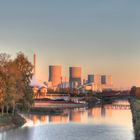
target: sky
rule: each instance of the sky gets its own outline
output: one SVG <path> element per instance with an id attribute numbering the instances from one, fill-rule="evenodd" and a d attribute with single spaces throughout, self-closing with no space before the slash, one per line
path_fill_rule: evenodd
<path id="1" fill-rule="evenodd" d="M 32 61 L 33 53 L 37 53 L 37 78 L 43 81 L 48 81 L 48 66 L 54 64 L 62 65 L 63 69 L 63 76 L 68 76 L 69 66 L 82 66 L 83 78 L 86 78 L 87 74 L 108 74 L 113 76 L 114 87 L 123 88 L 134 86 L 132 85 L 140 86 L 140 13 L 140 0 L 0 0 L 0 51 L 1 53 L 5 52 L 10 54 L 15 58 L 16 53 L 20 51 L 24 52 L 31 62 Z"/>

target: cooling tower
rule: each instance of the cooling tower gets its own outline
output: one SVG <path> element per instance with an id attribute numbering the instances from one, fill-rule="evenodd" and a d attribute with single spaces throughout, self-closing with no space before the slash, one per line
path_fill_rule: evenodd
<path id="1" fill-rule="evenodd" d="M 70 85 L 71 88 L 75 88 L 75 86 L 77 86 L 81 85 L 81 74 L 82 70 L 81 67 L 70 67 L 69 72 L 70 72 L 69 77 L 70 75 L 69 79 Z"/>
<path id="2" fill-rule="evenodd" d="M 62 74 L 62 70 L 61 66 L 55 65 L 53 66 L 49 66 L 49 82 L 52 82 L 53 87 L 54 86 L 58 86 L 59 83 L 60 85 L 61 81 Z"/>

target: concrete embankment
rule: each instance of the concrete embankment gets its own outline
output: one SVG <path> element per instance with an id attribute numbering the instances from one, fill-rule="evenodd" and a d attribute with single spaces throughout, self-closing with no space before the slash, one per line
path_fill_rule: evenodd
<path id="1" fill-rule="evenodd" d="M 31 114 L 35 114 L 46 115 L 54 115 L 63 113 L 63 109 L 59 108 L 53 108 L 39 107 L 33 107 L 31 108 L 29 113 Z"/>
<path id="2" fill-rule="evenodd" d="M 86 107 L 86 105 L 84 104 L 50 104 L 46 105 L 38 104 L 39 105 L 35 105 L 34 108 L 36 107 L 37 108 L 39 107 L 42 108 L 40 107 L 45 108 L 73 108 Z"/>
<path id="3" fill-rule="evenodd" d="M 131 108 L 133 117 L 133 122 L 135 134 L 135 140 L 140 140 L 140 99 L 136 99 L 132 98 L 133 99 L 130 99 Z"/>
<path id="4" fill-rule="evenodd" d="M 26 120 L 19 115 L 17 114 L 15 115 L 6 115 L 0 116 L 0 132 L 2 132 L 12 129 L 20 127 L 25 124 Z"/>

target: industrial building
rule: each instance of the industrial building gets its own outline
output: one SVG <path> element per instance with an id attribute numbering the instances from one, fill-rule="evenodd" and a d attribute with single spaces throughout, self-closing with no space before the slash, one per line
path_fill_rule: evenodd
<path id="1" fill-rule="evenodd" d="M 93 83 L 94 81 L 94 75 L 88 75 L 88 78 L 87 82 L 89 83 Z"/>
<path id="2" fill-rule="evenodd" d="M 49 66 L 49 82 L 51 82 L 53 87 L 57 87 L 61 82 L 62 74 L 62 67 L 59 65 L 53 65 Z"/>
<path id="3" fill-rule="evenodd" d="M 113 80 L 112 75 L 107 75 L 107 85 L 109 86 L 113 86 Z"/>
<path id="4" fill-rule="evenodd" d="M 105 75 L 101 75 L 101 85 L 106 85 L 107 83 L 107 76 Z"/>
<path id="5" fill-rule="evenodd" d="M 69 70 L 69 78 L 70 88 L 75 88 L 81 85 L 81 77 L 82 71 L 81 67 L 70 67 Z"/>
<path id="6" fill-rule="evenodd" d="M 99 75 L 89 74 L 88 77 L 87 84 L 85 85 L 85 89 L 89 89 L 93 91 L 100 91 L 108 89 L 112 89 L 113 84 L 112 77 L 111 75 Z"/>
<path id="7" fill-rule="evenodd" d="M 82 82 L 82 71 L 81 67 L 70 67 L 69 70 L 69 78 L 65 77 L 62 77 L 62 67 L 59 65 L 50 65 L 49 68 L 49 78 L 47 83 L 45 84 L 42 82 L 38 82 L 35 77 L 36 77 L 36 54 L 34 54 L 33 59 L 33 64 L 34 68 L 33 71 L 34 75 L 31 82 L 31 85 L 33 88 L 35 95 L 39 95 L 37 94 L 40 93 L 40 95 L 47 95 L 47 91 L 51 90 L 56 91 L 66 91 L 70 90 L 70 92 L 74 92 L 72 91 L 76 89 L 77 93 L 81 93 L 82 90 L 85 94 L 86 92 L 87 91 L 101 91 L 105 89 L 111 89 L 113 84 L 111 75 L 105 75 L 89 74 L 87 80 L 85 79 L 84 78 Z"/>
<path id="8" fill-rule="evenodd" d="M 101 83 L 101 75 L 97 75 L 91 74 L 87 76 L 89 77 L 88 78 L 87 82 L 90 83 L 94 83 L 98 85 L 102 84 Z"/>

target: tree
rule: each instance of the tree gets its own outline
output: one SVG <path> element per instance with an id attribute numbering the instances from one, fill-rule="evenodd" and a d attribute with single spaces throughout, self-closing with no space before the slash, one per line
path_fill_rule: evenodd
<path id="1" fill-rule="evenodd" d="M 22 98 L 21 99 L 20 101 L 23 103 L 23 106 L 25 110 L 29 110 L 30 106 L 31 107 L 33 100 L 33 91 L 30 85 L 30 83 L 33 73 L 32 74 L 33 68 L 32 64 L 28 61 L 28 60 L 23 53 L 19 52 L 21 53 L 18 53 L 16 58 L 15 59 L 13 63 L 17 66 L 17 70 L 20 74 L 20 79 L 18 79 L 16 85 L 18 94 L 20 94 Z M 20 90 L 20 93 L 19 92 Z"/>
<path id="2" fill-rule="evenodd" d="M 8 68 L 7 70 L 8 67 L 7 66 L 10 60 L 10 55 L 4 54 L 6 53 L 1 53 L 0 56 L 0 105 L 2 114 L 3 116 L 4 108 L 5 104 L 7 104 L 6 100 L 7 96 L 6 91 L 6 78 L 7 72 Z"/>
<path id="3" fill-rule="evenodd" d="M 7 113 L 8 111 L 9 106 L 12 106 L 13 110 L 12 108 L 12 113 L 14 114 L 16 106 L 16 102 L 17 104 L 21 98 L 22 100 L 23 96 L 23 93 L 21 91 L 23 90 L 19 89 L 18 88 L 17 83 L 20 84 L 22 84 L 21 74 L 18 70 L 17 65 L 12 61 L 13 62 L 9 62 L 8 65 L 8 69 L 6 79 L 7 77 L 6 82 L 7 87 L 6 90 L 7 99 L 6 97 L 7 107 Z"/>
<path id="4" fill-rule="evenodd" d="M 130 94 L 131 96 L 135 96 L 137 87 L 135 86 L 134 85 L 131 89 Z"/>
<path id="5" fill-rule="evenodd" d="M 5 100 L 5 96 L 6 84 L 4 79 L 4 75 L 1 71 L 0 74 L 0 105 L 2 114 L 3 116 L 4 106 Z"/>
<path id="6" fill-rule="evenodd" d="M 3 114 L 4 108 L 5 106 L 8 114 L 8 112 L 10 107 L 12 107 L 12 111 L 13 115 L 15 113 L 16 105 L 20 103 L 21 104 L 23 105 L 24 109 L 29 110 L 30 106 L 31 107 L 33 100 L 33 91 L 31 87 L 30 86 L 30 82 L 32 77 L 32 73 L 33 67 L 32 65 L 24 55 L 22 52 L 18 53 L 16 58 L 13 60 L 10 59 L 10 56 L 4 53 L 5 54 L 0 54 L 0 106 L 2 114 Z"/>

